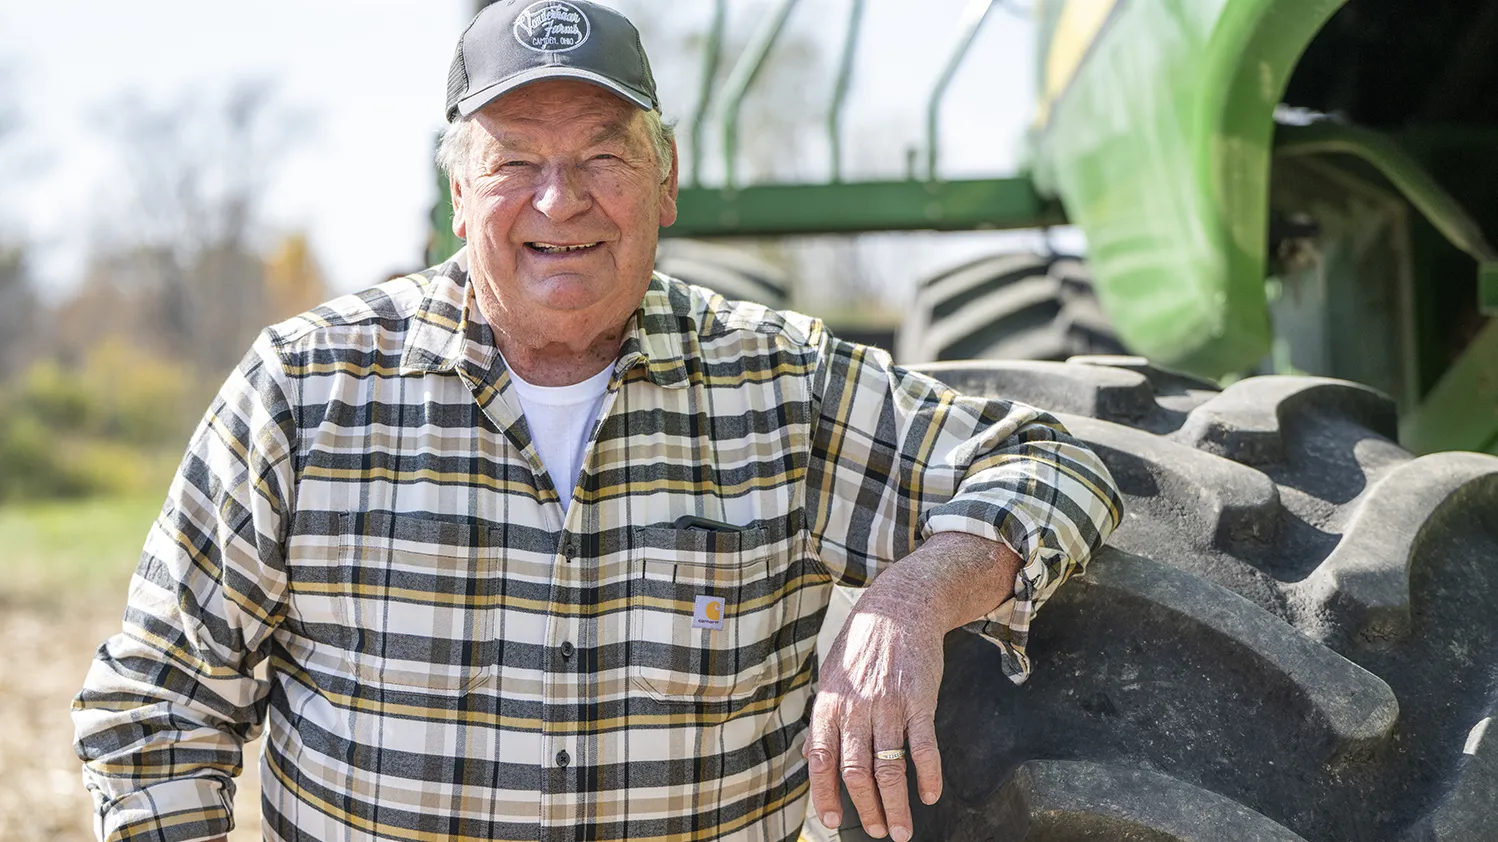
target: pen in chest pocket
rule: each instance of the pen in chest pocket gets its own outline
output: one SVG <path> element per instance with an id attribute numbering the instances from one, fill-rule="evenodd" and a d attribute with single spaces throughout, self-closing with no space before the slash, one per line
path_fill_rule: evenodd
<path id="1" fill-rule="evenodd" d="M 713 532 L 744 532 L 744 527 L 739 526 L 694 515 L 684 515 L 673 521 L 673 527 L 680 530 L 686 529 Z"/>

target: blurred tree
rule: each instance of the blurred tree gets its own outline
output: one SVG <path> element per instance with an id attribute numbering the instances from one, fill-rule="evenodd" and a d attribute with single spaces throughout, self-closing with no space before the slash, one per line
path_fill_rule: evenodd
<path id="1" fill-rule="evenodd" d="M 18 245 L 6 245 L 0 237 L 0 381 L 7 380 L 26 365 L 34 355 L 34 326 L 37 322 L 40 306 L 27 273 L 24 248 Z"/>
<path id="2" fill-rule="evenodd" d="M 45 309 L 28 283 L 24 249 L 8 244 L 0 223 L 0 501 L 128 492 L 160 487 L 224 374 L 240 360 L 262 326 L 313 306 L 327 297 L 326 282 L 304 234 L 283 236 L 265 253 L 269 235 L 261 221 L 261 204 L 296 122 L 263 84 L 246 83 L 219 97 L 188 96 L 159 106 L 133 98 L 118 100 L 99 120 L 116 142 L 119 162 L 97 195 L 94 241 L 80 284 L 53 306 Z"/>
<path id="3" fill-rule="evenodd" d="M 90 254 L 81 282 L 75 290 L 52 308 L 52 322 L 45 346 L 47 353 L 68 367 L 81 364 L 93 346 L 114 337 L 123 337 L 132 339 L 160 353 L 167 353 L 169 346 L 148 311 L 154 305 L 144 297 L 153 288 L 152 273 L 162 256 L 130 253 L 103 254 Z"/>
<path id="4" fill-rule="evenodd" d="M 132 98 L 118 99 L 98 120 L 115 144 L 119 162 L 96 194 L 94 240 L 80 283 L 53 306 L 44 305 L 29 282 L 25 249 L 0 216 L 0 502 L 74 495 L 123 493 L 160 487 L 224 374 L 240 360 L 262 326 L 315 306 L 328 296 L 325 279 L 306 236 L 299 232 L 273 239 L 262 222 L 263 199 L 300 123 L 262 83 L 242 83 L 218 97 L 191 95 L 159 105 Z M 0 67 L 0 146 L 14 121 Z M 0 183 L 10 184 L 13 164 L 0 148 Z"/>
<path id="5" fill-rule="evenodd" d="M 219 98 L 189 95 L 163 105 L 126 97 L 100 116 L 118 142 L 124 206 L 106 208 L 100 231 L 101 247 L 93 263 L 94 272 L 111 276 L 112 284 L 144 302 L 145 332 L 169 353 L 194 362 L 203 371 L 218 374 L 235 365 L 257 331 L 269 321 L 273 310 L 257 242 L 265 235 L 259 212 L 276 168 L 305 120 L 277 102 L 273 88 L 265 82 L 240 82 Z"/>
<path id="6" fill-rule="evenodd" d="M 117 241 L 167 245 L 179 254 L 195 254 L 223 244 L 245 243 L 259 233 L 259 210 L 277 164 L 303 126 L 304 118 L 277 102 L 274 88 L 263 80 L 238 81 L 217 98 L 193 92 L 167 103 L 148 103 L 136 95 L 124 97 L 102 112 L 99 119 L 117 140 L 122 183 L 127 189 L 127 207 L 108 208 L 108 212 L 134 211 L 130 218 L 116 220 Z"/>
<path id="7" fill-rule="evenodd" d="M 300 231 L 285 236 L 266 260 L 265 283 L 268 309 L 272 320 L 284 319 L 317 306 L 329 297 L 326 281 L 320 266 L 312 252 L 306 235 Z"/>
<path id="8" fill-rule="evenodd" d="M 25 248 L 19 236 L 14 234 L 2 213 L 10 208 L 0 208 L 0 382 L 7 380 L 28 362 L 33 352 L 34 325 L 37 321 L 38 302 L 27 269 Z M 0 67 L 0 182 L 9 183 L 12 169 L 8 154 L 21 123 L 20 111 L 15 101 L 15 88 L 9 83 L 11 74 L 8 68 Z"/>

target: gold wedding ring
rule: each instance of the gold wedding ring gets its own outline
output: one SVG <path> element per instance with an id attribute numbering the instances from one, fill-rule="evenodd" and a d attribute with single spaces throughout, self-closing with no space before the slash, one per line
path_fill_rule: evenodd
<path id="1" fill-rule="evenodd" d="M 895 749 L 881 750 L 875 752 L 875 758 L 882 760 L 900 760 L 904 759 L 907 753 L 904 748 Z"/>

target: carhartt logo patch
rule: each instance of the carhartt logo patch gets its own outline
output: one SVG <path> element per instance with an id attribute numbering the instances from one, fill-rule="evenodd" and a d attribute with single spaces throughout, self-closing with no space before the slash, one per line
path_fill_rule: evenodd
<path id="1" fill-rule="evenodd" d="M 544 52 L 567 52 L 580 46 L 589 38 L 591 27 L 588 17 L 577 7 L 561 0 L 543 0 L 527 6 L 517 18 L 513 27 L 514 36 L 521 45 L 532 50 Z"/>
<path id="2" fill-rule="evenodd" d="M 697 595 L 695 603 L 693 621 L 693 627 L 719 630 L 723 629 L 723 621 L 725 606 L 725 600 L 720 597 L 705 595 Z"/>

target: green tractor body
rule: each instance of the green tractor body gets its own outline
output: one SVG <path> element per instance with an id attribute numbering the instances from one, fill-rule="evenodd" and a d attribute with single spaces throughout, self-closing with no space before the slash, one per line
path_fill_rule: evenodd
<path id="1" fill-rule="evenodd" d="M 1415 451 L 1498 448 L 1498 322 L 1483 323 L 1481 307 L 1498 305 L 1498 257 L 1481 233 L 1498 229 L 1495 168 L 1452 166 L 1451 156 L 1481 163 L 1498 151 L 1498 112 L 1491 90 L 1498 77 L 1493 4 L 1413 4 L 1370 0 L 1203 0 L 1046 3 L 1043 79 L 1033 175 L 1043 195 L 1060 196 L 1069 220 L 1085 230 L 1098 297 L 1126 345 L 1157 363 L 1215 377 L 1248 371 L 1270 358 L 1276 366 L 1370 383 L 1396 398 L 1402 411 L 1402 439 Z"/>

